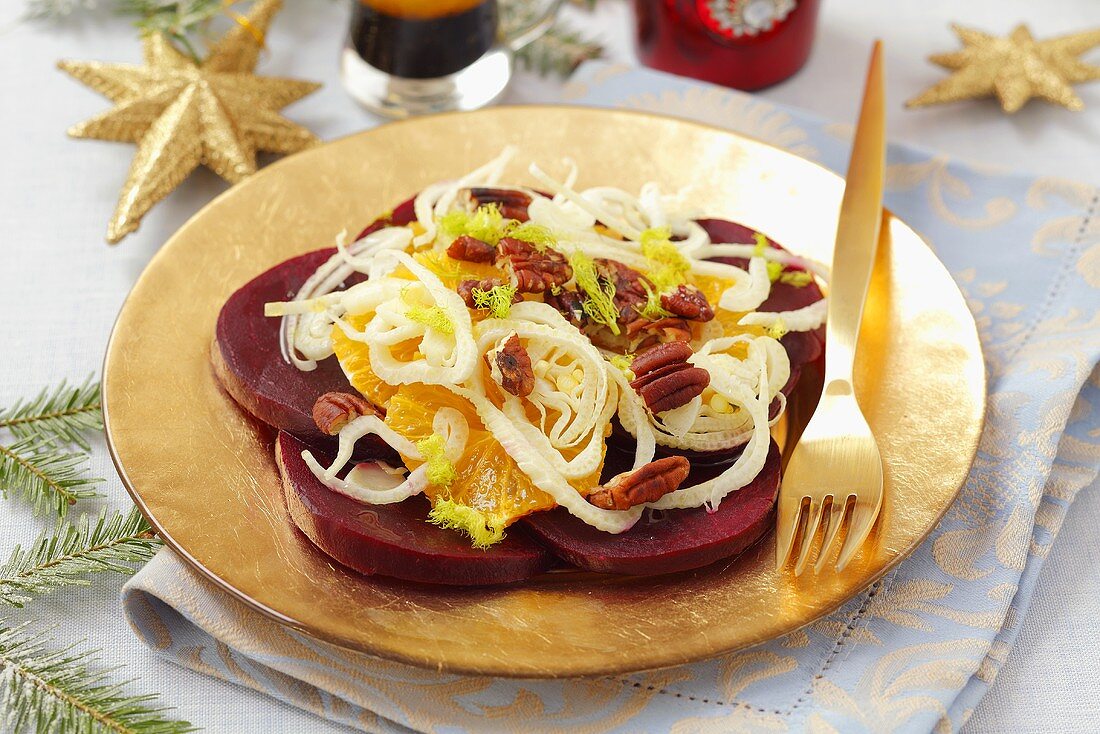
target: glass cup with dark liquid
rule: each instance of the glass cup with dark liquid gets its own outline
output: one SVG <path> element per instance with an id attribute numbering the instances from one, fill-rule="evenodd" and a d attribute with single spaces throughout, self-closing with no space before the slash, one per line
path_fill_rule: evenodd
<path id="1" fill-rule="evenodd" d="M 549 0 L 535 17 L 524 18 L 523 28 L 501 29 L 497 0 L 360 0 L 354 4 L 348 41 L 342 56 L 342 76 L 345 89 L 367 109 L 392 118 L 446 111 L 476 109 L 492 102 L 504 91 L 512 73 L 514 52 L 542 34 L 551 25 L 562 0 Z"/>

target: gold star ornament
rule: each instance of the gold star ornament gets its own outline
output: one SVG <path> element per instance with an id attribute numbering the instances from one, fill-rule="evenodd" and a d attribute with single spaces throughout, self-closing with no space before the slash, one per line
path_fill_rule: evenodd
<path id="1" fill-rule="evenodd" d="M 906 107 L 919 107 L 962 100 L 996 96 L 1005 112 L 1015 113 L 1034 96 L 1078 112 L 1085 105 L 1072 88 L 1072 84 L 1100 79 L 1100 66 L 1091 65 L 1079 60 L 1082 54 L 1100 45 L 1100 29 L 1067 35 L 1046 40 L 1036 40 L 1026 26 L 1020 24 L 1008 37 L 997 37 L 977 30 L 955 25 L 951 27 L 964 45 L 960 51 L 931 55 L 929 61 L 954 72 L 950 76 L 907 102 Z"/>
<path id="2" fill-rule="evenodd" d="M 72 137 L 135 143 L 139 146 L 107 231 L 107 241 L 113 244 L 137 229 L 143 216 L 201 164 L 234 184 L 256 171 L 257 150 L 288 154 L 316 144 L 319 140 L 305 128 L 282 117 L 278 111 L 318 89 L 319 83 L 253 75 L 268 25 L 281 5 L 281 0 L 258 0 L 247 15 L 236 18 L 238 24 L 212 45 L 206 58 L 200 64 L 180 52 L 162 34 L 154 33 L 144 37 L 144 65 L 62 61 L 58 67 L 114 102 L 114 108 L 68 130 Z"/>

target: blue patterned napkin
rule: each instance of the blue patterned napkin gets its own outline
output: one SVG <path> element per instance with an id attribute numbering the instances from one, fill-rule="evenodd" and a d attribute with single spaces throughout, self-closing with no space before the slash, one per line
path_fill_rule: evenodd
<path id="1" fill-rule="evenodd" d="M 374 732 L 436 731 L 717 732 L 750 731 L 945 731 L 959 728 L 991 683 L 1016 636 L 1042 563 L 1077 491 L 1095 481 L 1100 463 L 1100 211 L 1100 189 L 1063 180 L 1020 176 L 970 166 L 909 147 L 890 146 L 886 204 L 930 241 L 970 301 L 986 351 L 990 386 L 988 420 L 972 475 L 945 519 L 912 557 L 836 613 L 798 632 L 741 653 L 671 670 L 596 680 L 519 681 L 444 675 L 350 653 L 281 627 L 215 589 L 166 550 L 129 582 L 124 592 L 125 609 L 138 635 L 168 658 L 217 677 L 257 689 L 331 719 Z M 743 132 L 838 170 L 845 168 L 851 130 L 747 95 L 646 70 L 596 63 L 583 66 L 566 89 L 566 102 L 675 114 Z"/>

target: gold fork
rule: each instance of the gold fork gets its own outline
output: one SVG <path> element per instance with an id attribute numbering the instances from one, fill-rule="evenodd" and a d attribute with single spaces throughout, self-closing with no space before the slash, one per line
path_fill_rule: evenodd
<path id="1" fill-rule="evenodd" d="M 776 568 L 782 568 L 792 552 L 798 528 L 805 521 L 794 569 L 796 575 L 802 574 L 827 505 L 829 510 L 825 535 L 814 569 L 820 572 L 843 523 L 847 507 L 852 506 L 846 537 L 835 568 L 842 571 L 871 531 L 881 507 L 883 490 L 882 465 L 878 446 L 858 404 L 853 387 L 854 358 L 861 319 L 880 233 L 885 159 L 884 85 L 881 41 L 876 41 L 873 49 L 842 202 L 828 295 L 824 387 L 819 404 L 788 461 L 780 490 L 777 513 Z"/>

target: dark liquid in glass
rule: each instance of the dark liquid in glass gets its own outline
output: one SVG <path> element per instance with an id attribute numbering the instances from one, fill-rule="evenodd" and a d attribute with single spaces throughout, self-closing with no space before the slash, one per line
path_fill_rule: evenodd
<path id="1" fill-rule="evenodd" d="M 422 11 L 424 3 L 418 3 L 420 12 L 406 16 L 393 14 L 392 1 L 386 4 L 387 12 L 362 2 L 356 4 L 351 23 L 351 40 L 359 56 L 376 69 L 398 77 L 425 79 L 447 76 L 468 67 L 486 53 L 495 44 L 498 22 L 496 0 L 487 0 L 467 9 L 432 17 Z"/>

